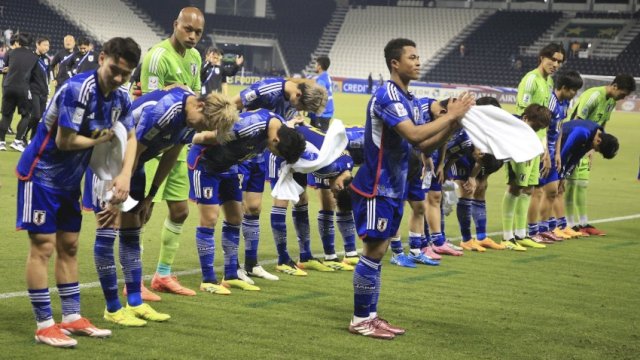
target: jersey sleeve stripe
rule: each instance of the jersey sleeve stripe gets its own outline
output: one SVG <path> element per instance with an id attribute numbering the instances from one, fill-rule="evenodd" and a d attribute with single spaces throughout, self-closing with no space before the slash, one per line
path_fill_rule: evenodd
<path id="1" fill-rule="evenodd" d="M 152 58 L 150 62 L 149 68 L 149 72 L 155 74 L 157 74 L 158 67 L 159 61 L 162 56 L 163 52 L 165 52 L 165 48 L 157 48 L 152 55 Z"/>
<path id="2" fill-rule="evenodd" d="M 182 103 L 177 103 L 173 105 L 162 115 L 162 117 L 157 121 L 158 126 L 162 128 L 167 125 L 168 122 L 178 113 L 182 111 Z"/>

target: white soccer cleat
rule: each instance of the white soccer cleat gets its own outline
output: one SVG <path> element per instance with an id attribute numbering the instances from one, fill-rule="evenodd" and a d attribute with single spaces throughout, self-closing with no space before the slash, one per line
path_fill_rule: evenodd
<path id="1" fill-rule="evenodd" d="M 249 276 L 246 270 L 240 268 L 237 270 L 237 274 L 238 278 L 239 279 L 251 285 L 255 285 L 255 283 Z"/>
<path id="2" fill-rule="evenodd" d="M 262 266 L 258 265 L 253 267 L 252 271 L 248 273 L 248 275 L 262 278 L 268 280 L 275 281 L 279 280 L 279 277 L 268 272 L 262 267 Z"/>

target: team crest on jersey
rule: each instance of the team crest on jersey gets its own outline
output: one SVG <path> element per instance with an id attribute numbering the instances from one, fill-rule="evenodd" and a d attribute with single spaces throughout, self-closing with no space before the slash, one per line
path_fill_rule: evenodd
<path id="1" fill-rule="evenodd" d="M 203 188 L 203 197 L 206 199 L 211 199 L 213 195 L 213 188 L 211 187 L 207 187 Z"/>
<path id="2" fill-rule="evenodd" d="M 72 118 L 72 122 L 75 124 L 81 124 L 84 116 L 85 111 L 84 108 L 79 107 L 77 107 Z"/>
<path id="3" fill-rule="evenodd" d="M 214 67 L 214 71 L 216 75 L 220 74 L 220 69 L 216 67 L 215 69 Z"/>
<path id="4" fill-rule="evenodd" d="M 39 226 L 44 224 L 46 221 L 46 211 L 40 210 L 34 210 L 33 213 L 33 222 L 34 224 Z"/>
<path id="5" fill-rule="evenodd" d="M 88 61 L 91 62 L 95 61 L 94 60 L 94 55 L 89 55 L 88 57 Z"/>
<path id="6" fill-rule="evenodd" d="M 198 71 L 197 65 L 194 63 L 192 63 L 190 64 L 191 68 L 191 72 L 192 76 L 195 76 L 197 73 L 197 69 Z"/>
<path id="7" fill-rule="evenodd" d="M 111 118 L 112 124 L 116 124 L 115 123 L 119 118 L 121 114 L 122 110 L 120 107 L 113 107 L 111 110 Z"/>
<path id="8" fill-rule="evenodd" d="M 248 102 L 250 102 L 256 99 L 257 98 L 257 94 L 256 94 L 255 90 L 253 90 L 245 94 L 245 100 Z"/>
<path id="9" fill-rule="evenodd" d="M 523 97 L 523 102 L 525 103 L 529 103 L 531 100 L 531 95 L 529 94 L 525 94 Z"/>
<path id="10" fill-rule="evenodd" d="M 380 232 L 382 232 L 386 230 L 388 223 L 388 219 L 386 218 L 378 218 L 377 220 L 376 229 Z"/>

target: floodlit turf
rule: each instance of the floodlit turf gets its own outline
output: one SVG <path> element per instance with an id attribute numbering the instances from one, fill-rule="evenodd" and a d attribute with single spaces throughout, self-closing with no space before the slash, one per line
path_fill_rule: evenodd
<path id="1" fill-rule="evenodd" d="M 94 218 L 88 212 L 84 219 L 79 252 L 81 282 L 91 286 L 82 289 L 82 312 L 97 325 L 113 329 L 114 337 L 104 340 L 80 338 L 76 350 L 60 350 L 33 343 L 35 326 L 28 298 L 18 292 L 25 292 L 24 267 L 28 246 L 27 233 L 14 231 L 16 179 L 13 170 L 19 154 L 9 150 L 0 154 L 0 200 L 2 204 L 0 254 L 0 346 L 2 358 L 128 358 L 132 357 L 164 359 L 194 358 L 243 359 L 376 358 L 399 359 L 615 359 L 636 358 L 640 352 L 640 311 L 637 305 L 640 293 L 636 276 L 640 259 L 639 218 L 598 224 L 609 233 L 606 237 L 574 240 L 527 252 L 489 251 L 483 254 L 467 253 L 461 258 L 445 258 L 440 267 L 394 268 L 385 258 L 380 313 L 387 319 L 408 329 L 407 334 L 392 341 L 379 341 L 349 334 L 346 329 L 352 310 L 351 272 L 322 273 L 311 272 L 307 278 L 294 278 L 284 274 L 277 283 L 257 279 L 261 292 L 234 291 L 230 296 L 216 296 L 199 292 L 196 297 L 163 296 L 163 301 L 152 306 L 173 316 L 167 323 L 150 323 L 146 328 L 130 329 L 113 326 L 102 320 L 104 303 L 93 265 L 92 251 L 94 231 Z M 621 149 L 616 159 L 608 161 L 595 157 L 589 195 L 589 210 L 592 220 L 640 214 L 639 184 L 637 180 L 640 130 L 639 115 L 615 113 L 607 129 L 620 138 Z M 174 267 L 184 285 L 197 290 L 199 283 L 199 265 L 195 247 L 196 208 L 192 205 Z M 160 203 L 143 236 L 144 274 L 152 274 L 157 261 L 160 231 L 167 209 Z M 367 96 L 335 94 L 337 117 L 349 124 L 364 124 Z M 276 254 L 269 226 L 270 198 L 265 195 L 261 220 L 262 232 L 259 255 L 266 269 L 273 271 Z M 500 226 L 500 201 L 504 190 L 503 175 L 501 171 L 492 178 L 488 194 L 488 231 L 498 231 Z M 312 248 L 318 257 L 323 253 L 316 229 L 317 196 L 311 189 Z M 447 218 L 447 235 L 454 238 L 459 235 L 454 214 Z M 289 226 L 289 252 L 295 257 L 298 249 L 293 228 Z M 218 241 L 216 269 L 221 278 L 222 251 Z M 55 318 L 60 319 L 59 297 L 52 293 Z M 342 240 L 338 234 L 335 247 L 341 252 Z M 244 259 L 241 241 L 240 259 Z M 219 240 L 219 225 L 215 237 Z"/>

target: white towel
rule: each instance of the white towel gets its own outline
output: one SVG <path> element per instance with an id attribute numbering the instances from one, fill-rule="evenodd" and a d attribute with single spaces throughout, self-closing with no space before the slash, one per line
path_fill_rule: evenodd
<path id="1" fill-rule="evenodd" d="M 113 195 L 111 181 L 121 173 L 122 169 L 128 134 L 124 125 L 119 121 L 113 126 L 114 135 L 111 141 L 100 144 L 93 148 L 92 155 L 89 165 L 98 180 L 93 182 L 93 197 L 109 202 Z M 129 196 L 120 206 L 122 211 L 128 211 L 137 205 L 138 202 Z"/>
<path id="2" fill-rule="evenodd" d="M 297 203 L 299 200 L 299 196 L 304 190 L 293 178 L 294 172 L 307 174 L 322 168 L 332 163 L 339 158 L 342 153 L 346 148 L 348 143 L 345 127 L 341 120 L 334 118 L 325 136 L 321 149 L 317 150 L 315 146 L 307 142 L 307 150 L 317 155 L 310 159 L 300 158 L 295 164 L 282 163 L 280 170 L 279 178 L 271 193 L 274 198 L 282 200 L 290 200 Z"/>
<path id="3" fill-rule="evenodd" d="M 484 153 L 492 154 L 499 160 L 513 160 L 518 163 L 528 161 L 543 153 L 544 149 L 540 140 L 532 128 L 503 109 L 489 105 L 475 106 L 470 109 L 462 120 L 462 125 L 475 147 Z"/>

